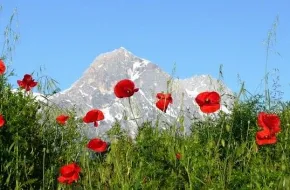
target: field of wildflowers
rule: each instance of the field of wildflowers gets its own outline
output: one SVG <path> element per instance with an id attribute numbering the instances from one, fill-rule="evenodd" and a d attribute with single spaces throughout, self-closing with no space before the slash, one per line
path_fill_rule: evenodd
<path id="1" fill-rule="evenodd" d="M 183 123 L 182 116 L 176 121 L 180 124 L 154 122 L 138 123 L 138 135 L 133 139 L 122 130 L 119 123 L 115 123 L 107 133 L 109 142 L 97 137 L 88 140 L 82 132 L 82 128 L 88 127 L 89 122 L 95 127 L 102 127 L 99 121 L 106 119 L 106 115 L 98 108 L 90 110 L 82 117 L 78 117 L 74 109 L 68 110 L 60 109 L 56 105 L 37 101 L 31 90 L 41 84 L 32 74 L 25 74 L 23 78 L 17 81 L 18 87 L 16 92 L 12 90 L 12 85 L 8 83 L 8 79 L 12 74 L 7 71 L 6 56 L 0 59 L 0 190 L 21 189 L 41 190 L 56 189 L 72 189 L 76 190 L 87 189 L 93 190 L 100 189 L 192 189 L 290 189 L 290 140 L 289 136 L 290 114 L 290 102 L 280 101 L 272 102 L 267 92 L 264 96 L 258 95 L 246 96 L 241 100 L 245 91 L 243 86 L 229 115 L 220 110 L 222 96 L 216 92 L 209 91 L 203 92 L 193 99 L 202 111 L 207 115 L 204 121 L 196 121 L 190 126 L 191 132 L 188 136 L 183 134 Z M 112 92 L 119 98 L 126 99 L 131 102 L 138 90 L 133 81 L 126 79 L 118 80 Z M 156 92 L 156 106 L 162 114 L 175 101 L 170 92 L 164 89 L 165 92 Z M 161 130 L 160 125 L 168 125 L 168 130 Z M 217 113 L 217 117 L 211 117 L 212 113 Z"/>
<path id="2" fill-rule="evenodd" d="M 99 138 L 88 139 L 82 134 L 80 129 L 90 123 L 95 127 L 103 127 L 97 123 L 107 117 L 99 108 L 89 110 L 83 117 L 78 118 L 73 110 L 61 110 L 56 106 L 37 101 L 30 91 L 39 83 L 29 74 L 24 75 L 23 79 L 17 81 L 19 86 L 18 91 L 13 93 L 11 87 L 7 82 L 6 66 L 4 60 L 0 60 L 0 131 L 1 151 L 0 155 L 1 165 L 0 182 L 1 189 L 289 189 L 290 185 L 289 162 L 289 144 L 290 103 L 280 102 L 279 109 L 268 111 L 261 96 L 255 96 L 243 101 L 236 101 L 231 114 L 226 114 L 220 110 L 221 96 L 216 92 L 202 92 L 194 100 L 203 112 L 209 115 L 218 111 L 218 118 L 206 117 L 205 121 L 194 122 L 191 127 L 191 134 L 185 136 L 181 128 L 169 123 L 170 128 L 166 130 L 160 130 L 158 122 L 154 123 L 150 122 L 138 124 L 138 136 L 134 140 L 125 133 L 117 122 L 107 134 L 111 140 L 107 142 Z M 133 81 L 126 79 L 118 81 L 113 90 L 117 98 L 132 99 L 138 90 Z M 156 107 L 162 112 L 166 112 L 167 108 L 175 102 L 170 92 L 158 92 L 156 96 Z"/>

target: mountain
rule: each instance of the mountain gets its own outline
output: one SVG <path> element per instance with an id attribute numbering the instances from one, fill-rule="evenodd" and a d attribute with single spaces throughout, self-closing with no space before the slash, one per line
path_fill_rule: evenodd
<path id="1" fill-rule="evenodd" d="M 51 101 L 64 108 L 67 108 L 75 106 L 79 115 L 84 116 L 86 112 L 92 109 L 99 109 L 104 112 L 105 118 L 97 128 L 90 126 L 87 135 L 91 138 L 97 135 L 100 136 L 110 129 L 112 124 L 117 120 L 121 121 L 122 127 L 128 130 L 131 136 L 136 136 L 137 126 L 133 118 L 127 98 L 121 99 L 116 98 L 113 90 L 116 83 L 121 80 L 126 78 L 131 79 L 139 90 L 132 98 L 132 107 L 136 118 L 141 118 L 136 121 L 140 124 L 145 121 L 157 119 L 157 114 L 163 121 L 174 122 L 181 112 L 185 115 L 186 131 L 190 131 L 188 127 L 192 121 L 197 118 L 203 118 L 203 114 L 195 102 L 194 99 L 198 93 L 205 91 L 210 91 L 214 90 L 222 94 L 222 106 L 221 110 L 225 112 L 229 112 L 228 108 L 232 105 L 233 99 L 230 98 L 233 93 L 221 82 L 207 75 L 196 76 L 186 79 L 172 79 L 172 89 L 173 104 L 169 105 L 166 114 L 157 109 L 155 105 L 157 92 L 167 91 L 167 84 L 171 77 L 170 75 L 163 71 L 155 64 L 147 60 L 138 57 L 122 47 L 111 52 L 105 53 L 98 56 L 84 73 L 81 78 L 74 83 L 70 88 L 58 93 L 51 97 Z M 124 116 L 127 116 L 128 120 L 126 120 Z"/>

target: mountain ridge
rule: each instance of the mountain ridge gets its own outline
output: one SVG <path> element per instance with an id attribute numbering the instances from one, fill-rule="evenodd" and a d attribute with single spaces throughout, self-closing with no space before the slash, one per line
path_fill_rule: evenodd
<path id="1" fill-rule="evenodd" d="M 83 115 L 91 109 L 99 109 L 103 111 L 105 115 L 105 120 L 101 122 L 98 128 L 91 127 L 88 136 L 92 137 L 98 135 L 104 135 L 107 130 L 109 130 L 116 119 L 123 123 L 123 128 L 127 130 L 132 136 L 136 135 L 137 127 L 135 122 L 122 120 L 124 114 L 131 115 L 127 99 L 119 99 L 115 97 L 113 90 L 116 83 L 121 80 L 127 78 L 134 82 L 139 90 L 132 98 L 134 110 L 136 117 L 143 117 L 143 121 L 156 119 L 156 114 L 162 114 L 164 121 L 169 121 L 173 118 L 177 118 L 180 112 L 186 113 L 186 123 L 189 125 L 193 118 L 202 118 L 203 114 L 195 103 L 194 98 L 197 94 L 203 91 L 215 91 L 229 95 L 229 97 L 233 94 L 229 88 L 225 86 L 222 82 L 215 79 L 208 75 L 196 75 L 192 77 L 184 79 L 174 79 L 167 73 L 163 71 L 155 64 L 145 59 L 139 57 L 122 47 L 109 52 L 103 53 L 96 57 L 80 78 L 75 82 L 69 88 L 54 95 L 50 98 L 53 102 L 62 107 L 67 108 L 74 106 L 78 108 L 78 114 Z M 167 113 L 163 113 L 155 107 L 156 98 L 155 97 L 157 93 L 168 90 L 168 81 L 172 81 L 170 83 L 172 90 L 173 104 L 168 107 Z M 221 110 L 225 112 L 229 112 L 228 108 L 233 102 L 232 98 L 222 98 L 222 106 Z M 181 111 L 181 101 L 185 106 Z M 189 131 L 188 126 L 185 131 Z"/>

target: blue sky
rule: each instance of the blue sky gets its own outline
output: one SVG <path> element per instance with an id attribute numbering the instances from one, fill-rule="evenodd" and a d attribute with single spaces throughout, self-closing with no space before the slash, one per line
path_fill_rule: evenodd
<path id="1" fill-rule="evenodd" d="M 290 79 L 289 75 L 290 63 L 290 1 L 264 1 L 260 0 L 254 1 L 247 0 L 241 1 L 188 1 L 134 0 L 88 0 L 84 1 L 78 0 L 65 1 L 1 0 L 2 10 L 0 14 L 0 26 L 1 32 L 8 22 L 14 8 L 18 9 L 17 22 L 18 26 L 16 30 L 20 33 L 20 40 L 13 55 L 13 68 L 18 76 L 10 78 L 11 83 L 16 85 L 15 81 L 27 73 L 38 71 L 40 66 L 46 66 L 45 73 L 57 80 L 62 90 L 70 87 L 83 73 L 89 66 L 97 55 L 123 46 L 136 55 L 156 63 L 160 67 L 170 74 L 176 62 L 176 77 L 183 78 L 201 74 L 209 74 L 217 78 L 219 71 L 219 65 L 223 64 L 224 82 L 236 93 L 240 87 L 237 75 L 244 81 L 248 90 L 253 93 L 262 93 L 261 84 L 264 74 L 266 55 L 266 48 L 262 41 L 267 39 L 268 32 L 272 25 L 277 15 L 279 15 L 279 25 L 276 31 L 277 35 L 275 49 L 281 56 L 270 53 L 268 69 L 272 74 L 275 68 L 279 69 L 281 89 L 284 93 L 284 99 L 290 100 Z M 0 37 L 1 43 L 4 37 Z"/>

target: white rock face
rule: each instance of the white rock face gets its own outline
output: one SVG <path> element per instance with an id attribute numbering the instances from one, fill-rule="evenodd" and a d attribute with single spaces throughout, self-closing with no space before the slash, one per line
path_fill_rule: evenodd
<path id="1" fill-rule="evenodd" d="M 162 120 L 169 121 L 176 120 L 181 111 L 185 115 L 186 131 L 188 131 L 193 118 L 201 118 L 205 115 L 200 112 L 199 108 L 193 99 L 201 92 L 206 91 L 216 91 L 222 94 L 222 106 L 221 110 L 228 113 L 233 102 L 231 90 L 217 80 L 207 75 L 195 76 L 187 79 L 179 80 L 173 80 L 173 91 L 171 92 L 173 99 L 173 103 L 168 108 L 167 113 L 163 113 L 155 107 L 156 98 L 156 94 L 163 91 L 167 92 L 167 81 L 170 80 L 170 75 L 164 72 L 156 65 L 147 60 L 137 57 L 122 47 L 111 52 L 102 54 L 95 59 L 90 66 L 84 73 L 82 77 L 78 80 L 68 89 L 56 94 L 50 98 L 52 101 L 62 107 L 71 107 L 75 105 L 79 110 L 80 117 L 93 108 L 102 110 L 105 116 L 105 120 L 101 122 L 99 127 L 90 130 L 90 134 L 95 131 L 100 136 L 110 129 L 115 120 L 121 120 L 125 129 L 131 134 L 136 134 L 137 127 L 135 122 L 122 120 L 124 113 L 129 119 L 133 119 L 127 99 L 119 99 L 115 97 L 113 90 L 115 85 L 118 81 L 126 78 L 133 80 L 139 90 L 132 98 L 132 105 L 135 116 L 140 124 L 145 121 L 156 119 L 158 114 L 162 115 Z M 93 134 L 88 135 L 93 137 Z"/>

